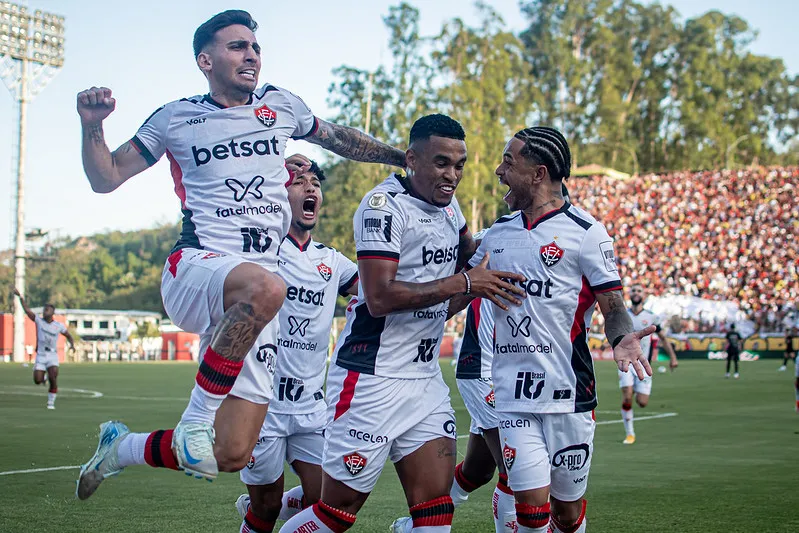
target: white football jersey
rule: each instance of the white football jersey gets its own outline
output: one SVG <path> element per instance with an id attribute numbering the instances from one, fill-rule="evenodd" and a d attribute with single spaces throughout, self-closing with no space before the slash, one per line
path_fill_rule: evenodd
<path id="1" fill-rule="evenodd" d="M 287 296 L 279 312 L 278 353 L 274 379 L 274 398 L 270 403 L 270 413 L 297 414 L 311 413 L 325 408 L 323 389 L 331 327 L 335 309 L 337 295 L 345 295 L 358 278 L 357 266 L 342 253 L 310 239 L 304 243 L 299 243 L 288 234 L 281 246 L 279 258 L 280 267 L 278 273 L 285 281 L 287 288 Z"/>
<path id="2" fill-rule="evenodd" d="M 37 339 L 37 355 L 52 354 L 57 352 L 57 343 L 59 334 L 65 333 L 67 329 L 65 325 L 54 320 L 49 323 L 38 315 L 35 315 L 35 320 Z"/>
<path id="3" fill-rule="evenodd" d="M 586 412 L 594 409 L 597 403 L 593 363 L 586 339 L 598 293 L 622 289 L 616 266 L 613 243 L 605 227 L 584 211 L 566 202 L 562 208 L 546 214 L 532 223 L 520 212 L 501 218 L 487 231 L 477 252 L 470 261 L 471 266 L 478 264 L 486 253 L 490 253 L 489 264 L 490 269 L 521 273 L 528 279 L 522 285 L 527 295 L 521 306 L 509 305 L 509 312 L 495 308 L 495 341 L 492 374 L 495 390 L 496 410 L 507 412 L 546 413 Z"/>
<path id="4" fill-rule="evenodd" d="M 458 255 L 460 235 L 467 231 L 465 220 L 455 199 L 446 207 L 436 207 L 412 196 L 406 187 L 404 178 L 392 174 L 364 197 L 353 218 L 355 243 L 358 259 L 378 259 L 398 262 L 396 281 L 423 283 L 451 276 L 455 271 Z M 447 313 L 448 301 L 421 309 L 397 312 L 377 318 L 370 315 L 363 295 L 363 287 L 359 286 L 359 297 L 348 306 L 346 324 L 336 348 L 336 364 L 348 370 L 385 377 L 414 379 L 433 376 L 441 373 L 438 361 Z"/>
<path id="5" fill-rule="evenodd" d="M 633 330 L 636 331 L 646 328 L 653 324 L 658 327 L 657 332 L 660 328 L 656 315 L 650 311 L 645 309 L 636 315 L 631 309 L 628 309 L 628 313 L 633 323 Z M 652 336 L 650 335 L 640 339 L 641 348 L 644 355 L 648 358 L 650 357 L 652 348 Z"/>
<path id="6" fill-rule="evenodd" d="M 155 111 L 140 128 L 131 142 L 151 166 L 165 154 L 169 160 L 175 191 L 181 202 L 183 221 L 181 235 L 173 250 L 190 247 L 243 257 L 272 270 L 276 269 L 278 247 L 287 232 L 291 217 L 285 185 L 290 179 L 285 166 L 285 149 L 288 138 L 298 139 L 314 134 L 318 124 L 313 114 L 300 98 L 286 90 L 267 84 L 252 94 L 248 105 L 226 108 L 207 95 L 194 96 L 169 103 Z"/>
<path id="7" fill-rule="evenodd" d="M 462 342 L 458 356 L 456 379 L 490 379 L 493 358 L 494 340 L 494 304 L 488 299 L 476 298 L 469 303 Z"/>

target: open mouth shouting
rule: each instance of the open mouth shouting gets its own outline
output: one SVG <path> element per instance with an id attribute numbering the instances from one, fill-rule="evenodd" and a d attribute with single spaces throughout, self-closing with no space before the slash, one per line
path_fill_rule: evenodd
<path id="1" fill-rule="evenodd" d="M 303 200 L 302 207 L 302 219 L 306 221 L 312 221 L 316 218 L 318 211 L 319 201 L 317 197 L 313 195 L 309 195 Z"/>

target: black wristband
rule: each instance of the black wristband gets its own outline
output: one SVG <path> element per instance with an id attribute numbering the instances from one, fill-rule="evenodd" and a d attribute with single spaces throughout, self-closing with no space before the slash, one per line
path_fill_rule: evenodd
<path id="1" fill-rule="evenodd" d="M 613 349 L 615 349 L 618 344 L 622 341 L 625 336 L 626 335 L 618 335 L 611 343 L 612 350 Z"/>

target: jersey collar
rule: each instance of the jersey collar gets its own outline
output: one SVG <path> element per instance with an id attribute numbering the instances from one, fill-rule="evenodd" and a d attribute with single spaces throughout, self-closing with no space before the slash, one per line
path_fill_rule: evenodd
<path id="1" fill-rule="evenodd" d="M 220 109 L 227 109 L 227 106 L 224 105 L 215 100 L 211 97 L 210 93 L 203 96 L 203 101 L 207 102 L 211 104 Z M 253 100 L 253 94 L 251 93 L 248 101 L 246 105 L 252 104 Z"/>
<path id="2" fill-rule="evenodd" d="M 287 240 L 295 246 L 302 252 L 306 251 L 311 241 L 312 240 L 310 236 L 305 243 L 299 243 L 294 237 L 289 234 L 287 234 L 285 238 Z"/>
<path id="3" fill-rule="evenodd" d="M 529 231 L 534 230 L 537 226 L 545 221 L 550 219 L 561 213 L 564 213 L 568 211 L 570 205 L 569 202 L 564 202 L 562 207 L 548 212 L 542 215 L 535 220 L 531 222 L 525 214 L 524 212 L 521 212 L 521 217 L 524 227 Z"/>

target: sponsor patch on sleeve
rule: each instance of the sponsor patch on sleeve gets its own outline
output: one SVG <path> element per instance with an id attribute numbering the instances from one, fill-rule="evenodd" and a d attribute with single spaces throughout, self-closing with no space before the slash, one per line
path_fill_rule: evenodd
<path id="1" fill-rule="evenodd" d="M 615 255 L 613 247 L 613 241 L 604 241 L 599 244 L 600 252 L 604 261 L 605 266 L 608 272 L 616 272 L 617 270 Z"/>
<path id="2" fill-rule="evenodd" d="M 390 243 L 393 218 L 393 215 L 385 212 L 372 209 L 368 209 L 363 211 L 362 220 L 362 231 L 361 240 L 367 242 L 379 242 Z"/>

